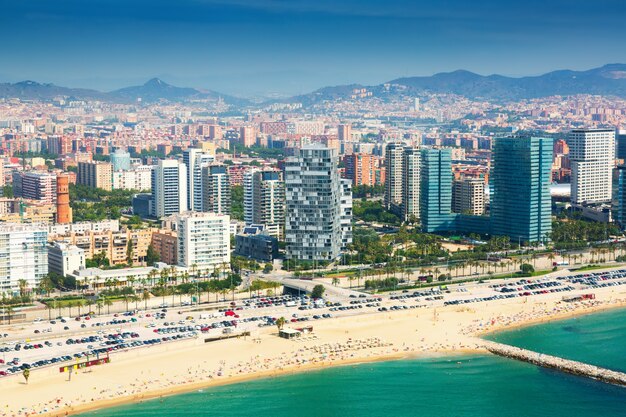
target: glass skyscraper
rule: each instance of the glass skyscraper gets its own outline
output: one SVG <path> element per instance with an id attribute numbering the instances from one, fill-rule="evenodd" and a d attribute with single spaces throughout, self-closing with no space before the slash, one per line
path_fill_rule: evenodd
<path id="1" fill-rule="evenodd" d="M 420 207 L 420 214 L 422 229 L 426 233 L 450 231 L 455 229 L 455 220 L 456 216 L 452 211 L 452 182 L 451 149 L 421 149 L 420 197 L 419 199 Z"/>
<path id="2" fill-rule="evenodd" d="M 552 138 L 528 137 L 504 137 L 493 140 L 491 179 L 493 192 L 491 199 L 491 234 L 496 235 L 503 235 L 510 236 L 513 241 L 532 242 L 548 240 L 551 230 L 551 198 L 550 194 L 551 170 L 553 151 L 553 142 Z"/>

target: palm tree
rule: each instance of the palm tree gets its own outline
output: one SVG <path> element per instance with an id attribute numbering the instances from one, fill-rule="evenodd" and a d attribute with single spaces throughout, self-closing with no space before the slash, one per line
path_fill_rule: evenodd
<path id="1" fill-rule="evenodd" d="M 549 253 L 547 257 L 551 264 L 553 264 L 554 258 L 555 260 L 555 256 L 552 252 L 550 253 Z"/>
<path id="2" fill-rule="evenodd" d="M 99 299 L 96 301 L 96 305 L 98 312 L 98 316 L 99 314 L 100 316 L 103 305 L 103 301 Z"/>
<path id="3" fill-rule="evenodd" d="M 144 301 L 144 307 L 146 311 L 147 309 L 147 303 L 151 296 L 150 292 L 145 288 L 144 288 L 142 292 L 141 297 L 142 301 Z"/>
<path id="4" fill-rule="evenodd" d="M 282 316 L 276 320 L 276 324 L 278 328 L 279 331 L 283 329 L 283 328 L 286 323 L 286 319 Z"/>
<path id="5" fill-rule="evenodd" d="M 72 309 L 75 305 L 75 301 L 73 300 L 69 300 L 66 305 L 67 305 L 69 311 L 69 315 L 71 318 L 72 314 Z"/>
<path id="6" fill-rule="evenodd" d="M 51 312 L 52 308 L 51 304 L 47 303 L 45 303 L 45 307 L 48 312 L 49 322 L 51 319 Z"/>
<path id="7" fill-rule="evenodd" d="M 138 310 L 138 302 L 142 299 L 136 295 L 132 294 L 134 295 L 130 296 L 130 301 L 135 303 L 135 310 Z"/>
<path id="8" fill-rule="evenodd" d="M 11 318 L 13 317 L 14 309 L 12 306 L 9 306 L 5 308 L 5 313 L 8 320 L 8 323 L 10 326 L 11 322 Z"/>
<path id="9" fill-rule="evenodd" d="M 154 281 L 156 277 L 158 274 L 157 270 L 153 269 L 148 273 L 148 277 L 150 284 L 150 286 L 154 286 Z"/>
<path id="10" fill-rule="evenodd" d="M 28 288 L 28 282 L 24 279 L 20 279 L 18 280 L 19 292 L 22 306 L 23 304 L 24 306 Z"/>
<path id="11" fill-rule="evenodd" d="M 76 305 L 78 309 L 78 314 L 80 317 L 81 313 L 81 307 L 85 306 L 84 305 L 84 300 L 81 299 L 76 301 Z"/>
<path id="12" fill-rule="evenodd" d="M 333 277 L 332 280 L 332 285 L 336 286 L 338 285 L 340 281 L 337 277 Z"/>
<path id="13" fill-rule="evenodd" d="M 108 296 L 104 300 L 104 304 L 107 308 L 107 314 L 110 314 L 110 308 L 113 304 L 113 303 Z"/>

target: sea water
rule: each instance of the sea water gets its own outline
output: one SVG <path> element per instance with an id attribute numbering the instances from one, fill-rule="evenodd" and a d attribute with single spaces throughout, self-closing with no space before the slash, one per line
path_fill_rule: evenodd
<path id="1" fill-rule="evenodd" d="M 499 356 L 446 356 L 353 365 L 216 387 L 179 395 L 87 413 L 83 416 L 127 416 L 131 417 L 158 416 L 252 416 L 256 417 L 327 416 L 382 416 L 527 417 L 536 416 L 563 417 L 599 415 L 603 417 L 626 416 L 626 389 L 500 357 Z M 546 353 L 558 355 L 616 369 L 626 370 L 626 309 L 597 314 L 496 334 L 488 338 Z"/>

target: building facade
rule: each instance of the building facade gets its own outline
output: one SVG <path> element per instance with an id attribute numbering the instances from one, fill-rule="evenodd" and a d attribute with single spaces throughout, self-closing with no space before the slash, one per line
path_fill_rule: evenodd
<path id="1" fill-rule="evenodd" d="M 485 212 L 485 196 L 484 187 L 485 183 L 482 179 L 474 178 L 462 178 L 453 182 L 453 199 L 452 206 L 453 212 L 458 213 L 472 215 L 483 215 Z"/>
<path id="2" fill-rule="evenodd" d="M 202 211 L 230 215 L 231 209 L 231 188 L 229 176 L 226 166 L 222 165 L 210 165 L 202 168 L 202 190 L 203 194 Z"/>
<path id="3" fill-rule="evenodd" d="M 299 150 L 297 155 L 286 159 L 285 168 L 286 221 L 285 232 L 285 239 L 287 243 L 287 258 L 302 261 L 332 261 L 340 255 L 342 246 L 341 211 L 341 198 L 343 190 L 338 171 L 338 158 L 336 150 L 315 145 L 307 145 Z"/>
<path id="4" fill-rule="evenodd" d="M 152 193 L 152 204 L 153 216 L 159 218 L 165 217 L 177 213 L 188 211 L 187 200 L 187 172 L 186 165 L 175 160 L 160 160 L 158 164 L 152 171 L 152 179 L 151 183 Z"/>
<path id="5" fill-rule="evenodd" d="M 20 289 L 20 280 L 25 279 L 27 291 L 33 291 L 48 272 L 47 230 L 39 226 L 15 224 L 0 225 L 0 293 L 19 295 Z"/>
<path id="6" fill-rule="evenodd" d="M 77 183 L 83 185 L 94 188 L 100 188 L 108 191 L 112 191 L 112 165 L 109 163 L 101 161 L 91 161 L 87 162 L 78 162 Z"/>
<path id="7" fill-rule="evenodd" d="M 509 236 L 513 241 L 530 242 L 543 242 L 549 239 L 551 231 L 551 198 L 550 194 L 551 174 L 551 168 L 553 152 L 553 142 L 552 138 L 528 137 L 495 138 L 493 146 L 493 164 L 490 178 L 492 182 L 493 195 L 491 197 L 490 215 L 491 219 L 491 234 Z"/>
<path id="8" fill-rule="evenodd" d="M 214 270 L 230 264 L 230 236 L 229 229 L 230 217 L 224 214 L 197 212 L 190 212 L 175 215 L 176 230 L 178 237 L 178 266 L 190 268 L 195 265 L 198 270 Z"/>
<path id="9" fill-rule="evenodd" d="M 570 132 L 568 139 L 570 151 L 569 158 L 571 162 L 571 199 L 573 204 L 581 205 L 582 204 L 611 202 L 612 196 L 612 173 L 615 163 L 615 131 L 611 129 L 575 129 Z"/>
<path id="10" fill-rule="evenodd" d="M 205 152 L 201 149 L 195 148 L 188 148 L 183 153 L 183 162 L 187 167 L 187 178 L 188 200 L 187 205 L 190 211 L 203 211 L 203 190 L 202 169 L 212 163 L 215 159 L 213 154 L 209 152 Z"/>
<path id="11" fill-rule="evenodd" d="M 49 272 L 54 272 L 59 274 L 64 277 L 69 274 L 82 269 L 85 268 L 85 254 L 84 250 L 73 245 L 68 244 L 64 242 L 51 242 L 48 248 L 48 268 Z"/>

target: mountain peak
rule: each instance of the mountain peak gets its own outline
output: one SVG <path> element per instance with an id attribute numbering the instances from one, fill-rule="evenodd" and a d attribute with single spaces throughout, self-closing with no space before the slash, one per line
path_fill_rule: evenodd
<path id="1" fill-rule="evenodd" d="M 149 87 L 168 87 L 169 85 L 160 79 L 155 77 L 147 81 L 144 85 L 144 86 Z"/>

